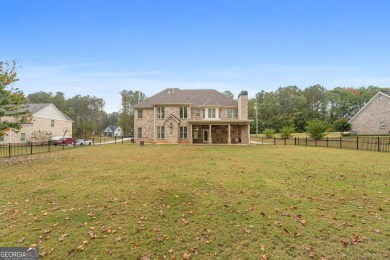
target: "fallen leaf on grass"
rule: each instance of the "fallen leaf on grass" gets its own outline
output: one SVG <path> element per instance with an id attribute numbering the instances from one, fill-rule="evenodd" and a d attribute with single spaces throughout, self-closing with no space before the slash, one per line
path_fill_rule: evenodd
<path id="1" fill-rule="evenodd" d="M 59 237 L 59 241 L 63 241 L 64 240 L 67 235 L 68 237 L 68 234 L 64 234 Z"/>
<path id="2" fill-rule="evenodd" d="M 182 256 L 182 259 L 184 260 L 188 260 L 191 254 L 190 254 L 186 252 L 184 252 Z"/>
<path id="3" fill-rule="evenodd" d="M 19 242 L 17 243 L 23 243 L 25 241 L 25 237 L 23 237 L 17 241 Z"/>
<path id="4" fill-rule="evenodd" d="M 268 260 L 268 256 L 265 254 L 264 254 L 260 256 L 260 259 L 263 260 Z"/>

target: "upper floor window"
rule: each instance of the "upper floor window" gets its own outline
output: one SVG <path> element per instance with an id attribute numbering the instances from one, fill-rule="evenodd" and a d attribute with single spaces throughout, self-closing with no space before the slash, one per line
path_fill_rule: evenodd
<path id="1" fill-rule="evenodd" d="M 0 141 L 4 141 L 4 136 L 0 136 Z"/>
<path id="2" fill-rule="evenodd" d="M 54 127 L 55 125 L 55 120 L 51 120 L 51 127 Z"/>
<path id="3" fill-rule="evenodd" d="M 201 109 L 195 109 L 195 117 L 201 117 Z"/>
<path id="4" fill-rule="evenodd" d="M 216 118 L 216 109 L 214 108 L 209 108 L 208 111 L 208 118 Z"/>
<path id="5" fill-rule="evenodd" d="M 138 119 L 142 119 L 143 117 L 143 110 L 142 109 L 140 110 L 141 109 L 137 110 L 137 113 Z"/>
<path id="6" fill-rule="evenodd" d="M 380 122 L 380 129 L 384 129 L 385 127 L 385 123 L 384 122 Z"/>
<path id="7" fill-rule="evenodd" d="M 238 109 L 229 108 L 228 110 L 227 108 L 227 118 L 238 118 Z"/>
<path id="8" fill-rule="evenodd" d="M 157 107 L 157 117 L 158 119 L 162 119 L 165 118 L 165 108 L 163 107 Z"/>
<path id="9" fill-rule="evenodd" d="M 181 119 L 185 119 L 188 118 L 187 113 L 188 108 L 186 107 L 180 107 L 180 117 Z"/>

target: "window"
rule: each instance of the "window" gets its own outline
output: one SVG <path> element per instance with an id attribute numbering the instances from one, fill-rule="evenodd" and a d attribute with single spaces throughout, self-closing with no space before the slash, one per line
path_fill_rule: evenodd
<path id="1" fill-rule="evenodd" d="M 0 136 L 0 141 L 4 141 L 4 136 Z"/>
<path id="2" fill-rule="evenodd" d="M 157 127 L 157 138 L 159 139 L 163 139 L 164 137 L 164 127 Z"/>
<path id="3" fill-rule="evenodd" d="M 385 123 L 384 122 L 380 122 L 380 129 L 384 129 L 385 127 Z"/>
<path id="4" fill-rule="evenodd" d="M 138 119 L 142 119 L 143 117 L 143 110 L 137 110 L 138 118 Z"/>
<path id="5" fill-rule="evenodd" d="M 187 135 L 188 137 L 187 133 L 188 129 L 187 127 L 180 127 L 180 139 L 187 139 Z"/>
<path id="6" fill-rule="evenodd" d="M 238 118 L 238 109 L 233 109 L 229 108 L 231 109 L 227 109 L 227 118 Z"/>
<path id="7" fill-rule="evenodd" d="M 180 118 L 182 119 L 186 119 L 187 117 L 187 107 L 180 107 Z"/>
<path id="8" fill-rule="evenodd" d="M 20 141 L 24 142 L 25 140 L 26 142 L 26 134 L 25 133 L 21 133 L 20 136 Z"/>
<path id="9" fill-rule="evenodd" d="M 55 125 L 55 120 L 51 120 L 51 127 L 54 127 Z"/>
<path id="10" fill-rule="evenodd" d="M 201 117 L 201 109 L 195 109 L 195 117 Z"/>
<path id="11" fill-rule="evenodd" d="M 138 128 L 137 131 L 137 138 L 142 138 L 143 137 L 142 132 L 142 128 Z"/>
<path id="12" fill-rule="evenodd" d="M 216 118 L 216 109 L 213 109 L 209 108 L 208 111 L 208 118 Z"/>
<path id="13" fill-rule="evenodd" d="M 162 119 L 165 118 L 165 108 L 163 107 L 157 107 L 157 117 L 158 119 Z"/>

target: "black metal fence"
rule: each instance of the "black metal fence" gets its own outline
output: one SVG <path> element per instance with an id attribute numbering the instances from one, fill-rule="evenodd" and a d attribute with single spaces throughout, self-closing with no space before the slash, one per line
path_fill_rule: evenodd
<path id="1" fill-rule="evenodd" d="M 9 158 L 17 156 L 34 154 L 50 152 L 68 149 L 75 148 L 88 147 L 88 144 L 81 145 L 77 145 L 76 143 L 69 145 L 55 145 L 49 141 L 48 142 L 44 142 L 14 143 L 0 144 L 0 158 Z M 134 142 L 134 138 L 126 138 L 122 136 L 112 137 L 111 138 L 105 137 L 96 137 L 91 139 L 91 146 L 110 144 L 114 144 L 128 142 Z"/>
<path id="2" fill-rule="evenodd" d="M 287 145 L 312 146 L 320 147 L 324 147 L 344 149 L 365 150 L 369 151 L 386 152 L 390 152 L 390 137 L 344 137 L 326 138 L 319 140 L 315 140 L 310 138 L 304 137 L 296 137 L 292 138 L 261 138 L 261 144 Z"/>

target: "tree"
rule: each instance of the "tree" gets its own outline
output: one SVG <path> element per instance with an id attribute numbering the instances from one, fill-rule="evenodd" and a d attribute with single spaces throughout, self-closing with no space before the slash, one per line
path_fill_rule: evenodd
<path id="1" fill-rule="evenodd" d="M 229 97 L 233 99 L 234 99 L 234 95 L 231 91 L 227 90 L 222 93 Z"/>
<path id="2" fill-rule="evenodd" d="M 341 135 L 345 134 L 343 133 L 350 130 L 351 130 L 351 125 L 348 121 L 348 120 L 342 118 L 337 120 L 333 123 L 333 126 L 334 130 L 340 132 Z"/>
<path id="3" fill-rule="evenodd" d="M 121 127 L 123 131 L 124 135 L 129 135 L 133 133 L 134 129 L 134 106 L 145 99 L 146 99 L 146 95 L 142 92 L 138 91 L 131 91 L 124 90 L 120 92 L 120 93 L 122 97 L 122 109 L 119 116 L 119 124 Z"/>
<path id="4" fill-rule="evenodd" d="M 318 140 L 322 139 L 325 135 L 325 131 L 327 127 L 325 123 L 324 122 L 317 119 L 309 121 L 308 122 L 306 127 L 306 131 L 312 139 Z"/>
<path id="5" fill-rule="evenodd" d="M 27 120 L 28 116 L 30 116 L 30 112 L 24 108 L 26 108 L 27 100 L 25 96 L 22 91 L 17 88 L 10 87 L 14 82 L 18 81 L 17 77 L 16 68 L 16 61 L 12 61 L 11 63 L 7 62 L 0 61 L 0 136 L 4 135 L 5 131 L 10 128 L 20 130 L 22 126 Z"/>
<path id="6" fill-rule="evenodd" d="M 288 138 L 292 137 L 293 133 L 295 132 L 295 128 L 291 126 L 284 126 L 280 131 L 280 136 L 283 138 Z"/>

